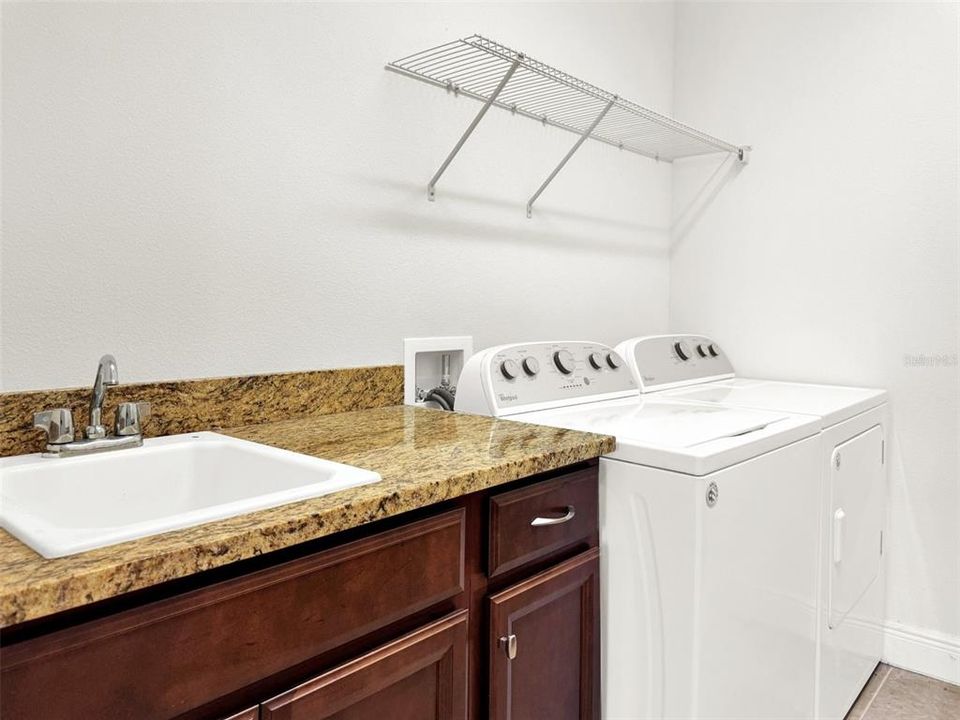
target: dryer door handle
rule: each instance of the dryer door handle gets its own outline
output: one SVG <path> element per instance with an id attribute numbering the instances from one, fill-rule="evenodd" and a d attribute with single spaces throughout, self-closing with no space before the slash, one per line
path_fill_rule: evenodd
<path id="1" fill-rule="evenodd" d="M 839 564 L 842 562 L 843 548 L 843 531 L 846 514 L 842 508 L 839 508 L 835 511 L 833 520 L 834 524 L 833 531 L 833 558 L 834 564 Z"/>

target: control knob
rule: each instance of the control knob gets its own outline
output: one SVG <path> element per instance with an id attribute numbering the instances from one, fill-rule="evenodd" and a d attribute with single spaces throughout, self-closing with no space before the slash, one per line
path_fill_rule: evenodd
<path id="1" fill-rule="evenodd" d="M 529 376 L 535 376 L 539 372 L 540 368 L 539 363 L 535 357 L 527 357 L 522 362 L 522 366 L 525 373 Z"/>
<path id="2" fill-rule="evenodd" d="M 504 377 L 510 380 L 515 379 L 519 373 L 519 368 L 516 362 L 511 359 L 506 359 L 501 362 L 500 367 L 501 372 Z"/>
<path id="3" fill-rule="evenodd" d="M 575 368 L 575 360 L 572 354 L 566 350 L 559 350 L 554 353 L 553 358 L 555 365 L 560 372 L 564 374 L 571 374 Z"/>
<path id="4" fill-rule="evenodd" d="M 622 365 L 622 361 L 620 357 L 615 353 L 611 352 L 606 354 L 606 361 L 608 365 L 611 369 L 615 370 L 619 369 Z"/>
<path id="5" fill-rule="evenodd" d="M 591 352 L 588 357 L 589 362 L 592 367 L 597 370 L 601 370 L 603 366 L 603 359 L 600 353 L 596 352 Z"/>
<path id="6" fill-rule="evenodd" d="M 711 343 L 710 345 L 709 343 L 708 350 L 709 354 L 713 357 L 717 357 L 719 354 L 719 352 L 715 344 Z"/>
<path id="7" fill-rule="evenodd" d="M 682 341 L 674 342 L 674 350 L 678 358 L 683 361 L 689 360 L 691 356 L 691 352 L 689 347 L 686 342 Z"/>

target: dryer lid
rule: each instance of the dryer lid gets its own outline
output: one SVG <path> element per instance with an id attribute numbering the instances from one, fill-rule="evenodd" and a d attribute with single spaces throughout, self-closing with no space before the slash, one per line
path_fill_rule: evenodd
<path id="1" fill-rule="evenodd" d="M 877 389 L 749 379 L 726 380 L 664 392 L 661 396 L 677 399 L 733 405 L 741 407 L 783 411 L 821 416 L 823 427 L 829 427 L 882 404 L 886 401 L 886 391 Z"/>

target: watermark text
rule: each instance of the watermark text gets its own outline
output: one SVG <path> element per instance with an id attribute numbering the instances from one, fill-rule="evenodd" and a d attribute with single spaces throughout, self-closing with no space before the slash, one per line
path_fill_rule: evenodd
<path id="1" fill-rule="evenodd" d="M 903 363 L 905 367 L 926 368 L 935 368 L 958 367 L 960 364 L 960 356 L 956 353 L 906 353 L 903 357 Z"/>

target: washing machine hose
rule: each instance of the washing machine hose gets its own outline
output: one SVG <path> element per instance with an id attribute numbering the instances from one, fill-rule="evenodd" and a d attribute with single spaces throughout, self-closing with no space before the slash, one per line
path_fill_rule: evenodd
<path id="1" fill-rule="evenodd" d="M 431 401 L 439 405 L 441 409 L 448 411 L 454 410 L 455 397 L 450 391 L 443 387 L 436 387 L 426 393 L 423 399 L 425 403 Z"/>

